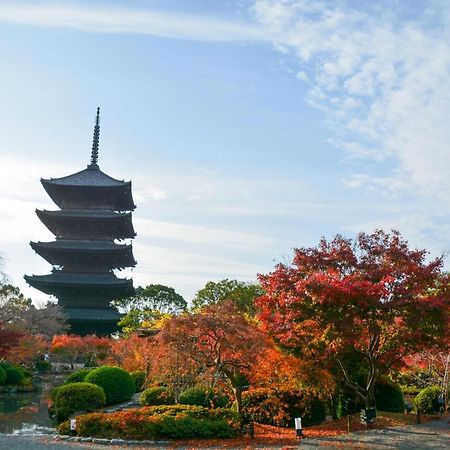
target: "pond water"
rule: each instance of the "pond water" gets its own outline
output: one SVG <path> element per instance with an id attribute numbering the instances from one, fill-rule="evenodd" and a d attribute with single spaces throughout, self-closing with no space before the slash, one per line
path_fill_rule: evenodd
<path id="1" fill-rule="evenodd" d="M 52 422 L 48 414 L 48 404 L 49 394 L 53 387 L 63 382 L 57 377 L 46 377 L 39 385 L 39 390 L 35 392 L 23 393 L 0 393 L 0 433 L 20 433 L 29 430 L 36 430 L 48 428 L 53 426 Z"/>

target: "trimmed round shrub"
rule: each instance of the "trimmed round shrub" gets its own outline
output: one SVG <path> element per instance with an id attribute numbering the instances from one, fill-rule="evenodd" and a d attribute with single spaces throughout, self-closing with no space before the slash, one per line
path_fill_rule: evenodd
<path id="1" fill-rule="evenodd" d="M 421 412 L 427 413 L 431 413 L 438 412 L 440 407 L 438 400 L 442 394 L 440 388 L 436 386 L 429 386 L 420 391 L 420 393 L 416 396 L 415 401 L 416 408 Z"/>
<path id="2" fill-rule="evenodd" d="M 143 406 L 164 405 L 171 405 L 175 403 L 173 396 L 170 392 L 167 387 L 151 387 L 142 392 L 140 398 L 140 402 Z"/>
<path id="3" fill-rule="evenodd" d="M 52 403 L 54 403 L 56 398 L 57 393 L 62 386 L 57 386 L 50 391 L 50 395 L 49 396 Z"/>
<path id="4" fill-rule="evenodd" d="M 136 392 L 141 392 L 143 388 L 146 381 L 146 373 L 143 371 L 138 370 L 130 373 L 135 383 L 135 388 Z"/>
<path id="5" fill-rule="evenodd" d="M 405 403 L 402 392 L 400 386 L 386 381 L 378 383 L 375 388 L 375 398 L 377 409 L 381 411 L 392 412 L 405 412 Z"/>
<path id="6" fill-rule="evenodd" d="M 51 369 L 52 371 L 52 365 L 50 362 L 41 360 L 36 360 L 34 366 L 36 371 L 37 371 L 40 373 L 45 373 L 50 371 Z"/>
<path id="7" fill-rule="evenodd" d="M 26 378 L 32 378 L 33 376 L 33 375 L 32 371 L 23 367 L 19 366 L 17 366 L 22 372 Z"/>
<path id="8" fill-rule="evenodd" d="M 25 380 L 25 376 L 23 372 L 18 367 L 12 366 L 8 366 L 5 370 L 7 377 L 6 383 L 12 385 L 18 385 L 24 381 Z"/>
<path id="9" fill-rule="evenodd" d="M 179 404 L 201 406 L 209 408 L 213 407 L 215 408 L 219 408 L 227 406 L 229 402 L 228 398 L 223 393 L 216 391 L 212 388 L 198 387 L 194 387 L 186 390 L 181 393 L 179 397 Z"/>
<path id="10" fill-rule="evenodd" d="M 1 366 L 4 370 L 5 369 L 12 366 L 12 364 L 11 364 L 6 361 L 2 361 L 1 363 L 0 361 L 0 368 Z"/>
<path id="11" fill-rule="evenodd" d="M 94 411 L 105 404 L 105 394 L 102 388 L 94 384 L 82 382 L 81 382 L 60 386 L 56 393 L 53 408 L 58 422 L 66 420 L 74 413 L 80 411 Z"/>
<path id="12" fill-rule="evenodd" d="M 298 390 L 277 390 L 268 388 L 250 389 L 243 393 L 242 400 L 244 412 L 244 417 L 246 421 L 253 421 L 264 424 L 285 427 L 292 427 L 294 422 L 294 418 L 301 417 L 304 426 L 309 426 L 322 423 L 325 420 L 326 412 L 325 404 L 319 399 L 313 396 Z"/>
<path id="13" fill-rule="evenodd" d="M 99 386 L 104 390 L 107 404 L 119 403 L 130 399 L 135 392 L 135 384 L 133 379 L 127 371 L 118 367 L 103 366 L 92 370 L 85 378 L 85 382 L 95 384 Z"/>
<path id="14" fill-rule="evenodd" d="M 81 369 L 74 372 L 67 377 L 64 383 L 65 384 L 83 382 L 88 374 L 93 370 L 91 369 Z"/>
<path id="15" fill-rule="evenodd" d="M 6 383 L 7 379 L 7 374 L 4 368 L 2 367 L 0 367 L 0 385 L 4 385 Z"/>

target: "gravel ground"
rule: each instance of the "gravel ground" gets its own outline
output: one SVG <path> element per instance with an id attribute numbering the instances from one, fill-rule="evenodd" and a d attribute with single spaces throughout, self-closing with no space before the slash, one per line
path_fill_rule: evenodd
<path id="1" fill-rule="evenodd" d="M 313 439 L 304 439 L 299 443 L 298 448 L 306 450 L 346 449 L 399 450 L 429 450 L 450 449 L 450 430 L 449 419 L 447 418 L 420 425 L 390 428 L 382 430 L 372 430 L 365 432 L 354 433 L 347 435 L 329 438 Z M 132 446 L 134 447 L 110 446 L 56 441 L 50 436 L 36 435 L 32 436 L 22 435 L 0 435 L 0 450 L 75 450 L 90 449 L 94 450 L 111 448 L 115 450 L 129 448 L 138 449 L 143 447 Z M 148 449 L 163 449 L 160 447 L 144 447 Z"/>

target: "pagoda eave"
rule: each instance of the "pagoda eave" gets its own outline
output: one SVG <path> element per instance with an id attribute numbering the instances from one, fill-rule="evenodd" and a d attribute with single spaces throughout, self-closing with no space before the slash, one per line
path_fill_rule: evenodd
<path id="1" fill-rule="evenodd" d="M 133 200 L 131 190 L 131 182 L 125 182 L 121 185 L 105 186 L 75 185 L 59 184 L 51 180 L 41 179 L 41 183 L 48 194 L 55 204 L 61 208 L 65 208 L 69 207 L 74 208 L 81 206 L 91 208 L 104 208 L 119 211 L 132 211 L 136 207 Z"/>
<path id="2" fill-rule="evenodd" d="M 90 211 L 68 210 L 54 211 L 40 210 L 36 210 L 37 215 L 41 221 L 56 237 L 61 238 L 86 240 L 107 239 L 133 239 L 136 235 L 132 223 L 130 213 L 119 213 L 94 210 Z"/>

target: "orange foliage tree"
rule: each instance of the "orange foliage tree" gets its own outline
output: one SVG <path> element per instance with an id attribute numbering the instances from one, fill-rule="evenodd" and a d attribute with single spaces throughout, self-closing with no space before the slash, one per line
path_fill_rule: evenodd
<path id="1" fill-rule="evenodd" d="M 211 369 L 215 375 L 225 377 L 229 384 L 235 397 L 238 413 L 242 413 L 242 383 L 243 375 L 248 373 L 253 365 L 257 356 L 264 351 L 267 345 L 265 338 L 257 327 L 248 322 L 232 302 L 228 301 L 220 304 L 208 306 L 195 313 L 174 317 L 166 322 L 156 340 L 165 346 L 177 348 L 184 357 L 189 359 L 201 368 L 205 367 Z"/>
<path id="2" fill-rule="evenodd" d="M 110 348 L 111 344 L 111 339 L 104 337 L 99 337 L 95 335 L 82 336 L 62 334 L 54 336 L 50 347 L 50 351 L 55 354 L 59 355 L 70 364 L 73 369 L 78 358 L 83 357 L 87 365 L 94 365 L 97 360 L 105 359 Z"/>
<path id="3" fill-rule="evenodd" d="M 117 365 L 129 371 L 142 370 L 149 376 L 155 356 L 156 350 L 152 337 L 139 337 L 135 332 L 127 337 L 115 340 L 111 340 L 108 356 L 103 362 L 106 364 Z"/>
<path id="4" fill-rule="evenodd" d="M 23 364 L 30 367 L 39 357 L 48 351 L 50 343 L 46 337 L 42 335 L 34 335 L 24 334 L 19 340 L 9 353 L 8 360 L 13 363 L 18 364 Z"/>
<path id="5" fill-rule="evenodd" d="M 442 260 L 438 258 L 428 263 L 426 250 L 412 250 L 396 230 L 391 235 L 379 230 L 370 235 L 361 232 L 354 241 L 338 236 L 330 242 L 323 239 L 317 247 L 295 249 L 292 267 L 280 263 L 271 274 L 258 276 L 266 294 L 258 299 L 258 305 L 262 311 L 260 317 L 266 329 L 279 343 L 304 357 L 332 361 L 337 363 L 346 384 L 364 400 L 367 408 L 374 406 L 374 390 L 376 381 L 392 367 L 401 362 L 404 356 L 438 344 L 448 333 L 449 283 L 441 272 Z M 360 356 L 367 375 L 364 385 L 358 381 L 344 357 L 351 351 Z"/>

